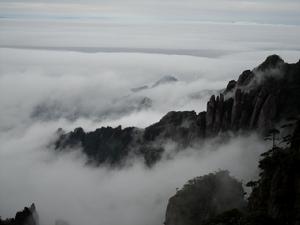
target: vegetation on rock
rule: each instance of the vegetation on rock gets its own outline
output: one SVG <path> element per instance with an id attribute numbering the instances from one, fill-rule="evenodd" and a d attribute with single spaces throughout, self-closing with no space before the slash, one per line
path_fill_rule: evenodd
<path id="1" fill-rule="evenodd" d="M 261 170 L 259 181 L 251 181 L 246 184 L 254 189 L 248 199 L 246 210 L 245 208 L 232 207 L 227 211 L 218 214 L 217 210 L 211 212 L 211 208 L 206 199 L 198 196 L 211 196 L 212 186 L 207 182 L 193 182 L 200 178 L 197 178 L 188 183 L 187 187 L 183 188 L 184 195 L 179 191 L 175 196 L 170 199 L 166 216 L 166 225 L 194 224 L 201 225 L 298 225 L 300 222 L 300 120 L 299 120 L 293 133 L 290 146 L 284 147 L 273 146 L 271 150 L 261 155 L 263 156 L 259 163 L 259 167 Z M 208 175 L 203 177 L 200 181 L 206 179 L 214 175 Z M 176 215 L 170 218 L 175 218 L 173 221 L 168 218 L 175 213 Z M 223 187 L 219 187 L 223 194 L 227 193 L 222 190 Z M 190 215 L 195 215 L 192 220 L 190 220 Z M 176 198 L 178 202 L 174 201 Z"/>
<path id="2" fill-rule="evenodd" d="M 17 212 L 15 216 L 15 218 L 13 218 L 2 220 L 0 216 L 0 225 L 39 225 L 39 221 L 37 212 L 34 204 L 32 204 L 29 208 L 27 207 L 24 208 L 23 211 Z"/>
<path id="3" fill-rule="evenodd" d="M 132 128 L 120 128 L 103 127 L 91 132 L 85 132 L 82 128 L 78 128 L 73 131 L 68 133 L 60 132 L 55 143 L 55 149 L 62 151 L 76 146 L 81 147 L 83 152 L 87 155 L 89 160 L 99 165 L 105 163 L 119 166 L 130 156 L 134 155 L 141 156 L 144 160 L 147 166 L 151 166 L 160 159 L 165 149 L 163 144 L 169 142 L 175 142 L 179 149 L 183 149 L 191 146 L 195 143 L 203 142 L 204 139 L 217 136 L 221 133 L 234 132 L 256 131 L 261 134 L 264 135 L 281 121 L 300 115 L 300 61 L 294 64 L 285 63 L 278 55 L 271 55 L 260 65 L 251 71 L 247 70 L 240 75 L 237 81 L 230 81 L 225 90 L 220 92 L 218 96 L 212 95 L 207 104 L 207 110 L 198 114 L 194 111 L 177 112 L 173 111 L 168 113 L 158 122 L 144 129 Z"/>

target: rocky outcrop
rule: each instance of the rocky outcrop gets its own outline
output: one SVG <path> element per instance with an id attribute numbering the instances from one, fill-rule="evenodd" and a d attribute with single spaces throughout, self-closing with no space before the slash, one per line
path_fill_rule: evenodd
<path id="1" fill-rule="evenodd" d="M 208 179 L 218 180 L 217 175 L 209 175 L 189 181 L 187 188 L 185 187 L 170 199 L 166 211 L 166 225 L 187 225 L 191 224 L 204 225 L 300 225 L 300 120 L 296 124 L 293 135 L 283 140 L 289 143 L 288 147 L 282 148 L 275 146 L 270 150 L 262 154 L 263 158 L 259 163 L 259 167 L 261 170 L 259 181 L 250 181 L 247 185 L 253 189 L 248 199 L 247 205 L 244 209 L 238 202 L 243 202 L 242 189 L 233 180 L 230 186 L 235 190 L 230 190 L 231 196 L 223 207 L 221 211 L 212 206 L 217 202 L 217 205 L 223 205 L 218 198 L 214 194 L 216 189 L 215 184 Z M 217 183 L 217 188 L 222 194 L 222 198 L 227 197 L 228 186 Z M 225 178 L 230 180 L 232 179 L 225 174 Z"/>
<path id="2" fill-rule="evenodd" d="M 144 85 L 139 87 L 131 88 L 131 91 L 134 92 L 138 92 L 149 89 L 155 88 L 162 85 L 170 84 L 178 82 L 178 79 L 172 76 L 168 75 L 166 76 L 165 76 L 158 80 L 152 85 Z"/>
<path id="3" fill-rule="evenodd" d="M 0 225 L 39 225 L 39 221 L 37 212 L 34 204 L 32 204 L 29 208 L 27 207 L 24 208 L 23 211 L 17 212 L 14 218 L 3 220 L 0 217 Z"/>
<path id="4" fill-rule="evenodd" d="M 268 57 L 267 58 L 262 64 L 257 67 L 257 70 L 261 71 L 265 71 L 279 67 L 280 67 L 284 65 L 284 61 L 277 55 L 272 55 Z"/>
<path id="5" fill-rule="evenodd" d="M 172 76 L 169 75 L 165 76 L 160 79 L 153 84 L 152 87 L 153 88 L 161 85 L 173 83 L 178 81 L 177 78 L 176 78 Z"/>
<path id="6" fill-rule="evenodd" d="M 81 148 L 88 157 L 89 161 L 99 165 L 104 163 L 111 166 L 122 166 L 125 162 L 128 156 L 133 154 L 144 159 L 146 165 L 150 166 L 158 160 L 160 159 L 164 150 L 162 145 L 168 141 L 171 142 L 176 142 L 178 148 L 188 146 L 188 144 L 197 140 L 202 135 L 204 138 L 204 134 L 197 128 L 203 126 L 202 132 L 204 132 L 205 126 L 205 114 L 199 117 L 197 115 L 194 111 L 189 112 L 170 112 L 163 117 L 160 121 L 144 129 L 140 129 L 131 127 L 123 129 L 121 126 L 115 128 L 109 127 L 103 127 L 87 133 L 81 128 L 76 128 L 73 132 L 65 133 L 61 128 L 57 132 L 58 138 L 55 144 L 55 149 L 59 151 L 62 150 L 66 151 L 68 149 Z"/>
<path id="7" fill-rule="evenodd" d="M 252 213 L 256 213 L 268 215 L 272 219 L 280 224 L 285 224 L 296 225 L 300 224 L 300 147 L 299 143 L 300 137 L 300 123 L 299 121 L 292 137 L 291 143 L 291 147 L 287 148 L 281 148 L 277 147 L 265 153 L 264 154 L 264 158 L 258 163 L 261 170 L 260 179 L 252 184 L 253 190 L 249 200 L 249 211 Z"/>
<path id="8" fill-rule="evenodd" d="M 119 127 L 114 128 L 110 127 L 103 127 L 95 130 L 95 131 L 86 133 L 82 128 L 77 128 L 72 132 L 66 133 L 61 129 L 58 130 L 59 139 L 56 141 L 55 146 L 56 149 L 64 149 L 66 150 L 70 148 L 82 148 L 84 152 L 88 157 L 91 162 L 98 164 L 107 163 L 113 165 L 117 164 L 121 164 L 123 159 L 127 156 L 129 152 L 130 146 L 134 141 L 134 134 L 139 131 L 134 128 L 128 128 L 122 129 L 120 125 Z"/>
<path id="9" fill-rule="evenodd" d="M 152 125 L 146 128 L 144 132 L 144 139 L 147 141 L 154 141 L 160 139 L 164 140 L 169 139 L 175 141 L 179 140 L 179 142 L 187 142 L 181 144 L 185 145 L 190 142 L 194 139 L 199 136 L 198 131 L 199 131 L 198 126 L 198 117 L 195 111 L 191 111 L 179 112 L 171 111 L 164 116 L 159 122 Z"/>
<path id="10" fill-rule="evenodd" d="M 239 76 L 238 81 L 230 81 L 224 92 L 217 97 L 213 96 L 207 104 L 207 112 L 206 116 L 207 130 L 207 134 L 215 135 L 219 132 L 229 130 L 233 131 L 257 129 L 259 132 L 264 133 L 275 125 L 279 121 L 292 116 L 300 114 L 300 101 L 298 101 L 300 90 L 300 63 L 292 64 L 284 63 L 279 56 L 274 55 L 268 57 L 263 63 L 252 71 L 246 70 Z"/>
<path id="11" fill-rule="evenodd" d="M 236 180 L 229 175 L 228 171 L 219 171 L 219 172 L 192 179 L 180 190 L 174 196 L 169 199 L 166 215 L 165 225 L 197 225 L 201 224 L 220 213 L 235 208 L 243 210 L 246 205 L 244 198 L 244 191 L 241 183 Z"/>
<path id="12" fill-rule="evenodd" d="M 270 129 L 274 127 L 277 123 L 290 117 L 298 116 L 300 112 L 300 61 L 294 64 L 285 63 L 278 55 L 271 55 L 260 65 L 251 71 L 247 70 L 240 75 L 237 81 L 233 80 L 229 82 L 225 90 L 218 95 L 212 95 L 207 104 L 207 110 L 203 112 L 197 113 L 193 111 L 177 112 L 174 111 L 167 114 L 158 122 L 144 129 L 132 128 L 127 128 L 123 129 L 120 127 L 115 128 L 107 127 L 98 129 L 92 132 L 84 132 L 80 127 L 69 133 L 61 132 L 55 144 L 55 149 L 60 150 L 80 146 L 86 154 L 90 160 L 94 161 L 99 164 L 107 162 L 111 164 L 118 164 L 129 155 L 134 154 L 142 156 L 147 164 L 150 165 L 160 159 L 164 151 L 164 143 L 173 142 L 181 149 L 191 146 L 196 142 L 202 142 L 205 138 L 214 137 L 222 133 L 229 132 L 242 132 L 254 130 L 264 135 Z"/>

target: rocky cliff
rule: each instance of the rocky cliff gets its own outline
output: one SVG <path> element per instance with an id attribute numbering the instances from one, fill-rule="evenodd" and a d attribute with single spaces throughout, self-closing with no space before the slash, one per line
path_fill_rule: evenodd
<path id="1" fill-rule="evenodd" d="M 243 209 L 246 205 L 244 198 L 244 191 L 241 183 L 230 176 L 228 171 L 219 171 L 219 172 L 192 179 L 180 190 L 174 196 L 169 199 L 168 208 L 167 206 L 165 225 L 196 225 L 201 224 L 220 213 L 222 213 L 233 208 Z"/>
<path id="2" fill-rule="evenodd" d="M 267 215 L 275 221 L 276 221 L 280 224 L 287 224 L 296 225 L 300 224 L 300 121 L 298 121 L 297 126 L 291 139 L 290 147 L 284 148 L 276 147 L 263 154 L 263 158 L 259 163 L 259 167 L 261 170 L 260 179 L 256 182 L 252 183 L 253 190 L 249 200 L 249 211 L 252 213 L 257 213 Z"/>
<path id="3" fill-rule="evenodd" d="M 218 132 L 228 130 L 255 129 L 263 133 L 269 129 L 274 127 L 275 123 L 292 116 L 299 115 L 300 109 L 300 101 L 298 100 L 300 95 L 300 61 L 295 64 L 286 64 L 278 55 L 271 55 L 263 63 L 252 71 L 248 70 L 244 71 L 239 77 L 237 81 L 230 81 L 223 93 L 216 97 L 213 95 L 207 105 L 206 118 L 206 133 L 210 135 L 214 135 Z"/>
<path id="4" fill-rule="evenodd" d="M 300 225 L 300 121 L 298 121 L 296 127 L 292 136 L 284 140 L 289 143 L 289 147 L 281 147 L 275 146 L 270 150 L 262 154 L 263 158 L 259 161 L 259 167 L 261 171 L 259 180 L 249 182 L 247 185 L 253 188 L 247 203 L 247 207 L 244 208 L 238 203 L 243 201 L 242 188 L 238 183 L 228 176 L 224 177 L 232 181 L 224 184 L 219 183 L 218 173 L 213 175 L 208 175 L 200 178 L 196 178 L 196 182 L 189 182 L 189 188 L 184 188 L 175 195 L 170 198 L 166 212 L 166 225 L 187 225 L 191 224 L 204 225 Z M 222 193 L 222 199 L 227 197 L 229 189 L 230 197 L 226 200 L 226 204 L 219 204 L 223 201 L 215 194 L 217 189 L 217 193 Z M 224 212 L 220 212 L 220 208 L 211 207 L 217 203 Z"/>
<path id="5" fill-rule="evenodd" d="M 27 207 L 24 208 L 23 211 L 17 212 L 14 218 L 2 220 L 0 217 L 0 225 L 39 225 L 39 221 L 37 212 L 34 204 L 32 204 L 29 208 Z"/>
<path id="6" fill-rule="evenodd" d="M 66 133 L 59 129 L 57 141 L 55 143 L 55 149 L 60 150 L 80 146 L 89 159 L 99 164 L 106 162 L 110 164 L 118 165 L 129 155 L 134 154 L 142 157 L 147 165 L 151 165 L 159 160 L 164 150 L 164 143 L 169 142 L 175 142 L 180 149 L 185 148 L 203 140 L 208 137 L 214 137 L 221 133 L 226 133 L 227 131 L 236 132 L 254 130 L 264 135 L 270 129 L 280 122 L 288 118 L 298 116 L 300 112 L 300 61 L 294 64 L 285 63 L 278 55 L 271 55 L 262 64 L 252 70 L 246 70 L 239 76 L 237 81 L 233 80 L 229 82 L 226 88 L 217 96 L 213 95 L 207 103 L 207 110 L 203 112 L 197 113 L 193 111 L 175 112 L 169 112 L 158 122 L 144 129 L 116 127 L 118 128 L 103 127 L 92 132 L 86 132 L 81 128 L 77 128 L 72 132 Z"/>

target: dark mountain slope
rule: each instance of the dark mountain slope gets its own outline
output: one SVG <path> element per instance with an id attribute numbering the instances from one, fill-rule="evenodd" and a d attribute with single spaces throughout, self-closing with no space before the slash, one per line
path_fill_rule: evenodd
<path id="1" fill-rule="evenodd" d="M 300 224 L 300 143 L 300 121 L 298 121 L 297 127 L 294 132 L 291 145 L 289 148 L 282 148 L 276 147 L 265 153 L 263 158 L 259 163 L 259 167 L 261 170 L 260 179 L 256 182 L 253 183 L 253 190 L 249 200 L 249 210 L 256 213 L 265 214 L 281 224 Z"/>
<path id="2" fill-rule="evenodd" d="M 37 212 L 34 204 L 32 204 L 29 208 L 27 207 L 24 208 L 24 210 L 16 213 L 15 218 L 8 219 L 2 220 L 0 217 L 0 225 L 39 225 L 39 221 Z"/>
<path id="3" fill-rule="evenodd" d="M 168 207 L 167 208 L 165 225 L 196 225 L 200 224 L 222 212 L 235 208 L 243 209 L 246 205 L 246 201 L 244 199 L 244 191 L 241 183 L 236 180 L 229 175 L 228 171 L 220 171 L 214 174 L 209 174 L 202 177 L 198 177 L 191 180 L 180 190 L 174 196 L 169 199 Z"/>
<path id="4" fill-rule="evenodd" d="M 111 164 L 120 163 L 123 158 L 128 155 L 129 151 L 129 147 L 133 140 L 135 132 L 135 128 L 128 128 L 122 129 L 120 126 L 116 128 L 106 127 L 105 129 L 104 127 L 97 129 L 94 131 L 85 133 L 82 128 L 77 128 L 72 132 L 65 134 L 61 130 L 58 132 L 60 136 L 59 140 L 56 143 L 56 148 L 62 148 L 62 149 L 79 147 L 79 146 L 83 148 L 85 153 L 91 160 L 100 164 L 106 162 Z"/>
<path id="5" fill-rule="evenodd" d="M 176 195 L 170 198 L 166 213 L 166 225 L 194 224 L 201 225 L 300 225 L 300 119 L 297 123 L 295 131 L 290 139 L 291 143 L 289 147 L 281 148 L 276 146 L 266 153 L 262 154 L 263 158 L 259 163 L 259 167 L 261 171 L 259 180 L 254 182 L 252 181 L 247 184 L 254 189 L 248 199 L 247 208 L 243 208 L 237 204 L 236 198 L 228 198 L 228 202 L 221 209 L 229 209 L 229 211 L 221 212 L 215 208 L 211 207 L 212 199 L 214 199 L 213 203 L 221 201 L 216 197 L 215 191 L 217 188 L 222 195 L 222 199 L 228 196 L 228 187 L 239 187 L 228 183 L 225 186 L 218 183 L 217 187 L 212 186 L 211 182 L 203 182 L 209 176 L 216 182 L 218 180 L 217 174 L 205 176 L 197 182 L 189 183 L 189 188 L 183 188 L 183 190 L 178 191 Z M 233 196 L 243 198 L 236 192 L 231 190 L 229 196 Z"/>
<path id="6" fill-rule="evenodd" d="M 84 153 L 88 156 L 90 160 L 100 164 L 104 162 L 115 165 L 119 165 L 128 155 L 133 154 L 142 156 L 148 165 L 155 163 L 161 156 L 164 151 L 162 143 L 170 141 L 175 142 L 181 149 L 192 145 L 196 142 L 200 142 L 209 137 L 214 137 L 221 133 L 229 131 L 234 132 L 255 130 L 263 134 L 280 122 L 300 114 L 300 61 L 294 64 L 285 63 L 278 55 L 271 55 L 260 65 L 251 71 L 247 70 L 240 75 L 237 81 L 232 80 L 228 84 L 225 90 L 217 96 L 213 95 L 207 104 L 207 110 L 198 114 L 194 111 L 186 112 L 170 112 L 163 117 L 160 121 L 144 129 L 116 127 L 118 128 L 103 127 L 92 132 L 85 133 L 82 128 L 77 128 L 73 132 L 65 133 L 60 131 L 55 145 L 55 149 L 60 150 L 77 146 L 81 146 Z"/>

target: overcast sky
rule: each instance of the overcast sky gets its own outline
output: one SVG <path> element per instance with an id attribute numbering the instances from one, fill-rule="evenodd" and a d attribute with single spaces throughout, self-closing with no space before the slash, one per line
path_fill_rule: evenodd
<path id="1" fill-rule="evenodd" d="M 176 0 L 115 0 L 60 0 L 62 1 L 54 0 L 53 1 L 47 0 L 42 1 L 34 0 L 23 1 L 13 0 L 0 0 L 0 16 L 12 18 L 14 17 L 31 18 L 61 18 L 74 19 L 91 18 L 99 20 L 126 22 L 199 22 L 207 21 L 222 22 L 247 22 L 296 25 L 300 25 L 300 2 L 296 0 L 288 0 L 284 1 L 276 0 L 204 0 L 190 0 L 186 1 Z"/>
<path id="2" fill-rule="evenodd" d="M 140 52 L 149 53 L 149 49 L 155 53 L 199 55 L 197 50 L 201 50 L 200 56 L 216 56 L 243 51 L 251 51 L 258 48 L 262 50 L 298 50 L 299 46 L 298 42 L 300 30 L 300 2 L 296 0 L 279 1 L 275 0 L 212 0 L 208 1 L 198 0 L 181 1 L 177 0 L 94 0 L 70 0 L 54 1 L 46 0 L 42 1 L 34 0 L 23 1 L 13 0 L 9 1 L 0 0 L 0 47 L 39 47 L 46 48 L 53 47 L 65 48 L 85 47 L 80 51 L 113 51 L 109 48 L 118 48 L 118 52 L 128 52 L 134 50 Z"/>

